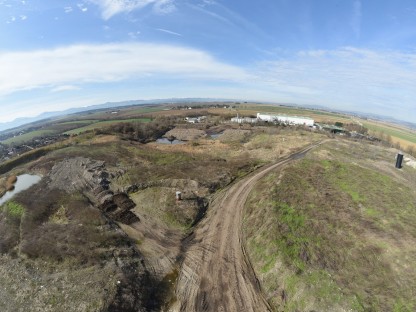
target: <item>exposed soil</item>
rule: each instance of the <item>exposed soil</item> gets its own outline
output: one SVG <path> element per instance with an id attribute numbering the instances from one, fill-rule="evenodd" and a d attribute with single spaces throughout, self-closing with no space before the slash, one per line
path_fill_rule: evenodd
<path id="1" fill-rule="evenodd" d="M 174 128 L 166 133 L 166 134 L 163 136 L 168 137 L 172 136 L 180 140 L 186 141 L 195 140 L 206 136 L 206 135 L 205 131 L 197 129 L 192 128 L 186 129 L 188 128 Z"/>
<path id="2" fill-rule="evenodd" d="M 228 129 L 224 131 L 224 132 L 219 138 L 221 142 L 243 142 L 251 133 L 251 131 L 249 130 L 232 129 Z"/>
<path id="3" fill-rule="evenodd" d="M 54 166 L 49 176 L 50 180 L 49 185 L 50 189 L 59 189 L 71 193 L 77 191 L 83 192 L 85 196 L 110 218 L 113 220 L 121 222 L 126 224 L 130 224 L 139 220 L 130 210 L 135 207 L 134 202 L 124 193 L 114 194 L 109 188 L 110 183 L 108 179 L 111 175 L 113 178 L 116 174 L 110 174 L 105 168 L 105 163 L 102 161 L 93 161 L 87 158 L 77 157 L 75 158 L 65 159 Z"/>
<path id="4" fill-rule="evenodd" d="M 246 177 L 217 195 L 211 204 L 209 212 L 192 234 L 184 242 L 184 260 L 180 269 L 176 292 L 177 301 L 171 307 L 171 311 L 269 311 L 270 307 L 262 294 L 259 283 L 244 249 L 244 240 L 241 229 L 243 208 L 250 190 L 258 180 L 272 170 L 309 151 L 313 147 L 309 147 L 304 150 Z"/>

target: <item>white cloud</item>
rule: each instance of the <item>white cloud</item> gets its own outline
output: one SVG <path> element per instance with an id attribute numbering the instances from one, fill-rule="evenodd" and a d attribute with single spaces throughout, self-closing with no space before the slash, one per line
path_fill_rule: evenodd
<path id="1" fill-rule="evenodd" d="M 176 9 L 176 7 L 173 1 L 174 0 L 160 0 L 155 2 L 154 7 L 153 7 L 155 12 L 159 14 L 168 14 L 174 12 Z"/>
<path id="2" fill-rule="evenodd" d="M 133 40 L 137 39 L 140 34 L 140 31 L 135 31 L 137 32 L 130 32 L 129 31 L 128 36 Z"/>
<path id="3" fill-rule="evenodd" d="M 85 6 L 83 3 L 78 3 L 77 6 L 81 12 L 82 11 L 84 13 L 88 11 L 88 8 L 86 7 Z"/>
<path id="4" fill-rule="evenodd" d="M 71 13 L 73 10 L 74 9 L 70 6 L 66 6 L 65 8 L 64 6 L 64 12 L 67 13 Z"/>
<path id="5" fill-rule="evenodd" d="M 201 96 L 239 98 L 303 104 L 320 104 L 334 108 L 378 113 L 409 121 L 416 120 L 415 100 L 416 96 L 416 54 L 391 51 L 375 51 L 350 47 L 334 50 L 320 50 L 302 51 L 291 56 L 276 60 L 270 60 L 240 68 L 220 61 L 203 51 L 170 45 L 135 43 L 77 45 L 48 50 L 0 53 L 0 98 L 12 97 L 27 98 L 34 93 L 18 91 L 37 89 L 35 93 L 61 97 L 58 92 L 74 90 L 82 87 L 82 92 L 68 92 L 67 101 L 72 96 L 95 96 L 96 92 L 108 92 L 98 99 L 104 102 L 117 95 L 120 100 L 143 97 L 146 93 L 147 98 Z M 117 89 L 122 88 L 123 92 L 109 90 L 113 86 Z M 72 106 L 79 106 L 75 99 Z"/>
<path id="6" fill-rule="evenodd" d="M 15 22 L 16 21 L 16 17 L 15 16 L 11 16 L 10 18 L 6 23 L 10 24 L 11 23 Z"/>
<path id="7" fill-rule="evenodd" d="M 297 54 L 293 58 L 259 64 L 257 71 L 258 80 L 262 81 L 272 87 L 278 92 L 290 96 L 294 102 L 305 103 L 324 104 L 335 108 L 380 113 L 387 115 L 391 114 L 403 119 L 416 118 L 415 100 L 416 94 L 416 54 L 396 52 L 380 52 L 362 49 L 350 48 L 343 48 L 336 50 L 305 51 Z"/>
<path id="8" fill-rule="evenodd" d="M 234 81 L 247 78 L 247 74 L 239 68 L 219 62 L 205 52 L 193 49 L 166 45 L 135 43 L 125 43 L 123 44 L 77 45 L 48 50 L 43 50 L 24 52 L 0 53 L 0 95 L 10 94 L 18 91 L 72 84 L 79 84 L 94 82 L 110 82 L 133 78 L 141 78 L 151 76 L 173 78 L 182 78 L 224 80 Z"/>
<path id="9" fill-rule="evenodd" d="M 155 12 L 159 14 L 165 14 L 173 12 L 176 8 L 173 0 L 87 0 L 90 2 L 100 7 L 103 19 L 107 20 L 111 18 L 115 15 L 122 13 L 128 13 L 135 10 L 141 9 L 147 6 L 152 5 Z"/>
<path id="10" fill-rule="evenodd" d="M 172 35 L 179 36 L 183 36 L 182 34 L 172 31 L 160 28 L 157 28 L 156 30 L 167 33 Z"/>
<path id="11" fill-rule="evenodd" d="M 21 15 L 19 16 L 22 21 L 26 20 L 27 18 L 27 16 L 25 15 Z"/>
<path id="12" fill-rule="evenodd" d="M 51 89 L 51 92 L 58 92 L 71 91 L 80 90 L 81 88 L 77 86 L 73 85 L 60 85 L 62 86 L 53 87 L 55 88 Z"/>

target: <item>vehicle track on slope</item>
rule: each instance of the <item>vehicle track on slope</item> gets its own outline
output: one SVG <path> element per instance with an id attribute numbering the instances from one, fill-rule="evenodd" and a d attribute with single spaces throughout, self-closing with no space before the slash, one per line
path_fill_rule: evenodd
<path id="1" fill-rule="evenodd" d="M 259 311 L 271 311 L 270 307 L 262 293 L 260 285 L 244 248 L 244 237 L 242 233 L 242 222 L 244 206 L 250 191 L 257 181 L 273 170 L 293 160 L 302 158 L 308 151 L 322 143 L 316 143 L 281 160 L 276 163 L 260 169 L 256 171 L 222 191 L 213 199 L 206 217 L 204 218 L 184 244 L 185 250 L 176 286 L 176 302 L 169 311 L 225 311 Z"/>

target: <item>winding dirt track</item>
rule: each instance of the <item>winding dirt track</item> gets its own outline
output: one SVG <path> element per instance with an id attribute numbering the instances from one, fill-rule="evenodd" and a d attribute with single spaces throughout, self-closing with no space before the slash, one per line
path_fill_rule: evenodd
<path id="1" fill-rule="evenodd" d="M 260 169 L 234 184 L 217 195 L 211 204 L 208 214 L 195 230 L 188 242 L 176 287 L 176 293 L 177 301 L 170 311 L 237 311 L 241 312 L 252 311 L 267 311 L 271 310 L 261 291 L 260 286 L 244 248 L 242 229 L 242 220 L 244 206 L 250 191 L 257 181 L 272 170 L 285 164 L 294 159 L 298 159 L 319 144 L 315 144 L 287 157 L 272 165 Z"/>

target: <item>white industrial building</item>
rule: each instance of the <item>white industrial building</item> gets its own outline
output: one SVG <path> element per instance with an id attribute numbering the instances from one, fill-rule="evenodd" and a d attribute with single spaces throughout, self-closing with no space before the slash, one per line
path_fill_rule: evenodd
<path id="1" fill-rule="evenodd" d="M 306 117 L 291 116 L 281 115 L 277 115 L 265 113 L 257 113 L 257 117 L 258 121 L 270 122 L 283 123 L 289 125 L 303 125 L 311 127 L 315 126 L 314 125 L 314 120 L 310 118 Z"/>

